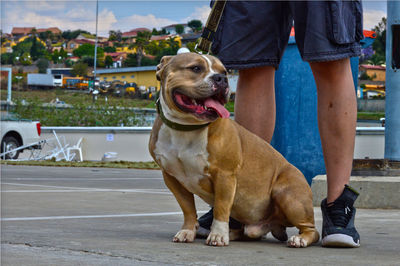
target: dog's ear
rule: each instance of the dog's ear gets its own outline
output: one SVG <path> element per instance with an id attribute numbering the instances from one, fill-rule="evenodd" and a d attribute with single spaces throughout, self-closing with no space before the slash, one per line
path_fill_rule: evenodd
<path id="1" fill-rule="evenodd" d="M 163 56 L 160 61 L 160 64 L 157 65 L 156 76 L 157 80 L 161 81 L 161 75 L 164 68 L 173 57 L 174 56 Z"/>

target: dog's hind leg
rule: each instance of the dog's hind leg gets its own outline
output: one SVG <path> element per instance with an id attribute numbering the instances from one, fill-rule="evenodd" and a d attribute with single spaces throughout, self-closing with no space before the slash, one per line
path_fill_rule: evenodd
<path id="1" fill-rule="evenodd" d="M 315 227 L 314 215 L 311 190 L 300 171 L 294 168 L 292 169 L 288 169 L 279 176 L 274 186 L 272 193 L 272 197 L 275 203 L 286 218 L 288 223 L 298 228 L 300 234 L 290 237 L 287 243 L 289 247 L 306 247 L 319 240 L 319 234 Z"/>
<path id="2" fill-rule="evenodd" d="M 184 218 L 184 223 L 181 229 L 173 238 L 173 242 L 193 242 L 195 238 L 198 225 L 197 220 L 197 216 L 193 194 L 181 185 L 174 177 L 163 171 L 163 175 L 165 183 L 174 195 L 183 212 Z"/>

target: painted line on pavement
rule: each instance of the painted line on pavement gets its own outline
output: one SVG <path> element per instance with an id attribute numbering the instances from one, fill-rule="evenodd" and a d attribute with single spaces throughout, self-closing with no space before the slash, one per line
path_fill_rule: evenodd
<path id="1" fill-rule="evenodd" d="M 50 220 L 55 220 L 76 219 L 86 219 L 107 218 L 114 218 L 135 217 L 142 217 L 161 216 L 182 215 L 182 212 L 160 212 L 156 213 L 146 213 L 126 214 L 104 215 L 96 215 L 74 216 L 56 216 L 34 217 L 21 217 L 5 218 L 1 218 L 0 221 L 29 221 Z M 199 211 L 197 213 L 205 213 L 208 211 Z"/>
<path id="2" fill-rule="evenodd" d="M 35 187 L 52 188 L 56 190 L 44 190 L 46 189 L 40 190 L 3 190 L 2 193 L 11 192 L 16 192 L 20 193 L 27 192 L 33 193 L 34 192 L 38 193 L 53 192 L 53 193 L 60 192 L 132 192 L 136 193 L 159 194 L 173 194 L 167 189 L 108 189 L 98 188 L 76 187 L 55 186 L 45 185 L 29 184 L 15 183 L 1 183 L 4 185 L 20 186 Z"/>
<path id="3" fill-rule="evenodd" d="M 85 189 L 75 190 L 71 189 L 69 190 L 2 190 L 1 193 L 71 193 L 92 192 L 116 192 L 135 193 L 156 194 L 165 194 L 172 195 L 172 193 L 165 189 L 161 189 L 158 191 L 154 189 Z"/>
<path id="4" fill-rule="evenodd" d="M 80 177 L 62 178 L 31 178 L 11 177 L 5 177 L 4 180 L 8 180 L 29 181 L 103 181 L 132 180 L 163 180 L 163 178 L 149 178 L 145 177 L 141 178 L 142 177 L 138 177 L 128 178 L 130 177 L 122 178 L 85 178 Z"/>

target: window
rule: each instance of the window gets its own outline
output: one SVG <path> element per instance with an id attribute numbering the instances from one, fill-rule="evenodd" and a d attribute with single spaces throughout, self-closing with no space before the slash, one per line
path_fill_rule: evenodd
<path id="1" fill-rule="evenodd" d="M 116 76 L 113 76 L 112 79 L 116 79 Z"/>
<path id="2" fill-rule="evenodd" d="M 107 77 L 103 77 L 104 80 L 107 80 Z"/>
<path id="3" fill-rule="evenodd" d="M 131 78 L 134 78 L 135 76 L 136 75 L 131 75 Z"/>
<path id="4" fill-rule="evenodd" d="M 125 75 L 124 75 L 120 77 L 123 79 L 125 79 Z"/>

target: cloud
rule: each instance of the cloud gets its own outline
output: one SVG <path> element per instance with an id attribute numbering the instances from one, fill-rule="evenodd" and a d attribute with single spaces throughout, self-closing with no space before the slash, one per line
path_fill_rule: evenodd
<path id="1" fill-rule="evenodd" d="M 386 12 L 385 12 L 381 10 L 367 10 L 369 11 L 364 11 L 363 16 L 363 24 L 364 22 L 363 28 L 367 30 L 373 29 L 377 24 L 381 21 L 382 17 L 386 17 L 387 16 Z"/>
<path id="2" fill-rule="evenodd" d="M 164 18 L 158 18 L 153 15 L 154 14 L 142 15 L 135 15 L 137 14 L 130 16 L 122 18 L 115 25 L 115 29 L 118 29 L 124 32 L 124 31 L 128 31 L 135 28 L 144 27 L 151 29 L 154 28 L 160 29 L 160 28 L 171 24 L 175 24 L 179 22 L 170 19 Z"/>
<path id="3" fill-rule="evenodd" d="M 50 5 L 49 1 L 41 1 L 37 4 L 40 5 L 40 9 L 31 8 L 36 4 L 34 2 L 27 1 L 24 5 L 9 5 L 5 8 L 2 19 L 3 32 L 11 32 L 12 27 L 34 27 L 38 28 L 57 27 L 64 31 L 67 30 L 83 29 L 95 34 L 96 20 L 95 9 L 91 8 L 94 3 L 86 2 L 78 3 L 74 1 L 74 5 L 65 6 L 65 2 L 54 2 L 55 6 L 47 10 L 42 8 L 45 6 Z M 112 29 L 117 20 L 113 12 L 106 8 L 99 11 L 98 22 L 98 32 L 99 36 L 108 36 L 108 32 Z"/>
<path id="4" fill-rule="evenodd" d="M 21 5 L 24 6 L 25 6 L 26 9 L 33 11 L 46 11 L 63 10 L 65 7 L 65 2 L 63 1 L 46 0 L 42 0 L 40 1 L 21 1 Z"/>
<path id="5" fill-rule="evenodd" d="M 187 17 L 180 22 L 182 23 L 186 23 L 194 19 L 202 21 L 202 22 L 204 26 L 206 22 L 208 17 L 211 10 L 211 8 L 207 5 L 206 5 L 199 7 L 195 7 L 195 11 Z"/>

